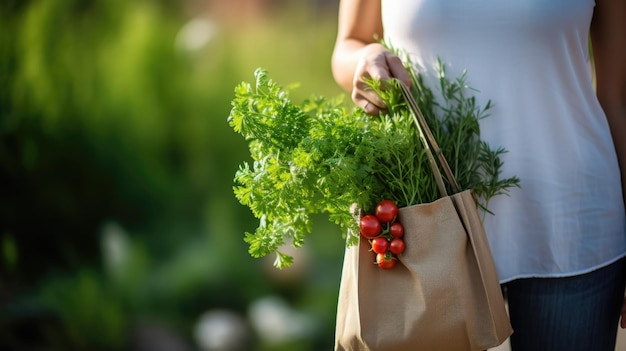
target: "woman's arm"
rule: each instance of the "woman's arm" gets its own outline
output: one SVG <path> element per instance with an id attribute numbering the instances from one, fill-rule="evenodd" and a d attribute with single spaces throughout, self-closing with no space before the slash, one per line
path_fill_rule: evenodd
<path id="1" fill-rule="evenodd" d="M 591 27 L 591 37 L 595 66 L 597 90 L 597 95 L 607 117 L 616 150 L 622 177 L 622 188 L 626 198 L 626 1 L 618 0 L 597 0 Z M 626 297 L 621 312 L 621 327 L 626 329 Z"/>
<path id="2" fill-rule="evenodd" d="M 383 80 L 395 77 L 410 85 L 410 78 L 400 59 L 376 41 L 383 38 L 383 32 L 381 16 L 380 0 L 342 0 L 339 7 L 338 34 L 332 57 L 332 69 L 335 80 L 345 90 L 352 93 L 352 100 L 369 114 L 376 114 L 386 106 L 377 94 L 367 88 L 364 79 L 371 78 Z"/>

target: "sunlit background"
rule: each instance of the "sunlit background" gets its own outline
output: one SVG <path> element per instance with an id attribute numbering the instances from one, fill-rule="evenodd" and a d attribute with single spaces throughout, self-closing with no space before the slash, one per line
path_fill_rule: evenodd
<path id="1" fill-rule="evenodd" d="M 248 159 L 247 144 L 226 124 L 234 88 L 240 81 L 253 81 L 254 68 L 263 67 L 281 84 L 301 83 L 293 96 L 296 101 L 314 94 L 333 96 L 342 94 L 330 74 L 330 57 L 336 29 L 337 1 L 305 0 L 2 0 L 0 10 L 0 351 L 56 350 L 206 351 L 213 350 L 331 350 L 343 247 L 341 233 L 324 218 L 318 218 L 304 248 L 295 251 L 295 266 L 281 272 L 270 266 L 274 258 L 254 259 L 248 255 L 243 232 L 254 230 L 257 224 L 248 209 L 239 204 L 232 193 L 232 178 L 239 164 Z"/>

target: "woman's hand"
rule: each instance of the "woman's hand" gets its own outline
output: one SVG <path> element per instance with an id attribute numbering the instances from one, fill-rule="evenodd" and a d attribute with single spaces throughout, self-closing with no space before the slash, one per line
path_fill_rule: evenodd
<path id="1" fill-rule="evenodd" d="M 373 43 L 365 46 L 360 50 L 361 54 L 357 62 L 351 95 L 353 101 L 367 113 L 371 115 L 376 115 L 382 111 L 386 110 L 386 106 L 378 94 L 369 88 L 366 82 L 367 79 L 388 80 L 392 78 L 396 78 L 402 81 L 410 87 L 411 81 L 410 76 L 399 57 L 388 50 L 382 45 L 378 43 Z"/>
<path id="2" fill-rule="evenodd" d="M 338 33 L 332 59 L 332 72 L 337 83 L 346 91 L 351 93 L 352 99 L 356 104 L 369 114 L 375 115 L 386 108 L 385 104 L 374 91 L 369 90 L 364 80 L 368 79 L 387 80 L 391 78 L 398 78 L 409 86 L 411 82 L 410 77 L 399 58 L 379 43 L 376 38 L 384 38 L 383 27 L 381 17 L 381 2 L 369 0 L 341 0 L 339 10 Z"/>

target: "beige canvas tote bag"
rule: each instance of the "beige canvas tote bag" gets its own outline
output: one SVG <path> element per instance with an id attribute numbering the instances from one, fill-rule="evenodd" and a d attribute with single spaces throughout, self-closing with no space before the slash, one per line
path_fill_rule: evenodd
<path id="1" fill-rule="evenodd" d="M 493 259 L 472 191 L 468 190 L 447 195 L 441 173 L 435 162 L 439 162 L 451 187 L 458 189 L 454 178 L 408 88 L 399 82 L 416 123 L 420 137 L 428 153 L 442 197 L 435 202 L 399 208 L 398 220 L 405 228 L 406 251 L 398 256 L 398 262 L 392 270 L 380 270 L 373 262 L 369 242 L 363 238 L 358 245 L 346 247 L 341 278 L 336 323 L 335 350 L 372 351 L 451 351 L 484 350 L 502 344 L 512 333 Z"/>

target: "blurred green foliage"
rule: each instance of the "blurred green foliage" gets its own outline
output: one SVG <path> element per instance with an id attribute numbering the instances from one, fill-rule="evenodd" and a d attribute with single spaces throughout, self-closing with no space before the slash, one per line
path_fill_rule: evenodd
<path id="1" fill-rule="evenodd" d="M 303 84 L 293 96 L 300 100 L 313 93 L 333 96 L 341 93 L 331 78 L 329 63 L 336 28 L 334 8 L 327 11 L 307 1 L 283 7 L 265 17 L 244 21 L 211 17 L 212 13 L 195 13 L 195 23 L 184 2 L 137 0 L 32 0 L 1 2 L 0 7 L 0 255 L 0 350 L 139 350 L 137 332 L 142 326 L 155 324 L 172 331 L 188 349 L 197 349 L 192 332 L 199 316 L 209 309 L 228 309 L 245 317 L 251 302 L 268 295 L 281 295 L 292 307 L 312 317 L 320 325 L 311 336 L 283 344 L 266 344 L 253 331 L 248 350 L 324 350 L 331 346 L 343 243 L 340 233 L 321 218 L 301 258 L 302 264 L 284 272 L 275 271 L 269 262 L 250 258 L 242 235 L 256 226 L 250 213 L 233 198 L 232 179 L 239 163 L 247 157 L 247 146 L 226 124 L 234 88 L 241 80 L 252 80 L 254 68 L 265 67 L 278 82 Z M 199 36 L 201 45 L 185 45 L 186 34 Z M 190 23 L 204 24 L 189 34 Z"/>

